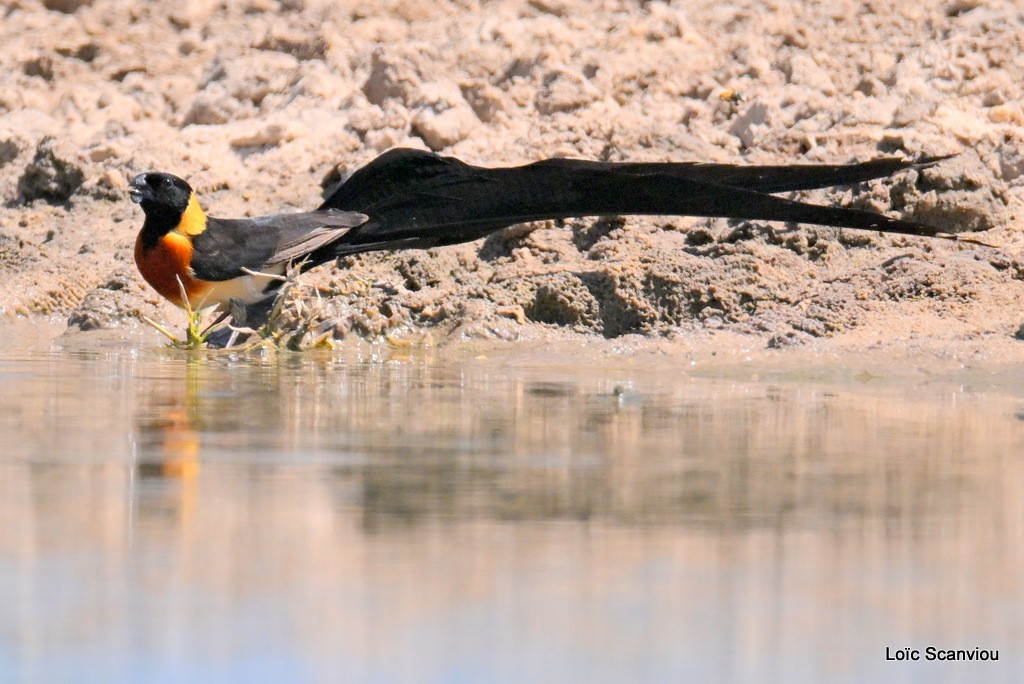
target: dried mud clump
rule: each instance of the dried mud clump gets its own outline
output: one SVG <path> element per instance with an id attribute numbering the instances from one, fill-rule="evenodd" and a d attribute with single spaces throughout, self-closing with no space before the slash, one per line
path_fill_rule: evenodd
<path id="1" fill-rule="evenodd" d="M 980 232 L 1007 225 L 1014 217 L 1011 205 L 1013 198 L 1009 185 L 992 174 L 975 151 L 970 150 L 921 172 L 911 172 L 897 178 L 890 184 L 885 203 L 875 205 L 877 210 L 885 210 L 886 206 L 898 211 L 903 211 L 916 220 L 941 227 L 952 233 Z"/>
<path id="2" fill-rule="evenodd" d="M 26 167 L 23 174 L 18 181 L 18 192 L 23 202 L 30 202 L 39 199 L 55 204 L 66 203 L 82 185 L 86 177 L 82 168 L 71 153 L 63 149 L 55 138 L 45 137 L 39 142 L 32 160 Z"/>
<path id="3" fill-rule="evenodd" d="M 413 45 L 400 48 L 377 49 L 373 54 L 370 73 L 362 89 L 367 99 L 371 104 L 388 109 L 391 103 L 406 110 L 409 118 L 409 131 L 416 135 L 432 150 L 442 150 L 467 138 L 473 133 L 480 121 L 474 109 L 467 101 L 457 84 L 449 80 L 428 80 L 419 68 L 425 48 Z"/>
<path id="4" fill-rule="evenodd" d="M 80 331 L 111 328 L 127 319 L 136 319 L 142 311 L 134 299 L 144 294 L 142 285 L 138 282 L 138 278 L 127 268 L 121 268 L 110 274 L 101 284 L 89 291 L 79 306 L 71 312 L 67 322 L 69 328 Z"/>
<path id="5" fill-rule="evenodd" d="M 81 8 L 92 4 L 92 0 L 43 0 L 42 4 L 46 9 L 68 14 L 72 14 Z"/>
<path id="6" fill-rule="evenodd" d="M 586 331 L 598 321 L 601 321 L 602 302 L 594 295 L 584 279 L 591 274 L 560 273 L 538 278 L 536 282 L 537 286 L 532 299 L 524 310 L 525 317 L 532 321 L 562 326 L 568 326 L 578 331 Z"/>

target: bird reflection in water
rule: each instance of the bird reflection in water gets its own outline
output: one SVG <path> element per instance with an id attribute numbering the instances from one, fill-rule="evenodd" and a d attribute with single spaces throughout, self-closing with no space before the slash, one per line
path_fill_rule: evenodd
<path id="1" fill-rule="evenodd" d="M 163 518 L 170 516 L 184 524 L 193 517 L 196 505 L 198 480 L 201 471 L 200 460 L 201 439 L 197 427 L 198 405 L 197 376 L 200 371 L 198 364 L 188 363 L 185 376 L 185 392 L 174 391 L 154 396 L 148 409 L 136 415 L 139 446 L 131 477 L 143 491 L 136 490 L 132 505 L 138 504 L 138 513 L 144 516 L 152 512 Z"/>

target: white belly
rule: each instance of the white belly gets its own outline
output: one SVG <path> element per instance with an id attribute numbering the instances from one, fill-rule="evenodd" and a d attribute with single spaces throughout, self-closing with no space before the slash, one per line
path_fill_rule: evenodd
<path id="1" fill-rule="evenodd" d="M 245 275 L 241 277 L 226 281 L 213 282 L 210 288 L 204 294 L 201 302 L 192 304 L 198 308 L 216 305 L 227 305 L 230 300 L 235 300 L 244 304 L 252 304 L 267 298 L 267 294 L 263 291 L 276 279 L 263 275 Z M 268 275 L 281 275 L 284 271 L 284 265 L 266 269 Z"/>

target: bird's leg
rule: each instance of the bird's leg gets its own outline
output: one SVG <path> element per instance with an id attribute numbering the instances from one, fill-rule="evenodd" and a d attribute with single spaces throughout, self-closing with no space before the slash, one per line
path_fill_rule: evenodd
<path id="1" fill-rule="evenodd" d="M 225 344 L 225 348 L 233 347 L 236 343 L 241 332 L 237 329 L 232 329 L 231 334 Z"/>
<path id="2" fill-rule="evenodd" d="M 208 337 L 212 330 L 226 319 L 231 314 L 231 310 L 223 310 L 216 318 L 216 319 L 206 326 L 203 330 L 201 334 L 204 338 Z"/>
<path id="3" fill-rule="evenodd" d="M 250 317 L 248 313 L 249 307 L 239 300 L 232 299 L 221 305 L 223 309 L 222 313 L 204 332 L 208 346 L 216 348 L 226 348 L 234 346 L 239 340 L 240 335 L 248 336 L 257 332 L 253 329 L 245 327 Z M 230 316 L 230 323 L 213 330 L 214 326 L 220 324 Z"/>

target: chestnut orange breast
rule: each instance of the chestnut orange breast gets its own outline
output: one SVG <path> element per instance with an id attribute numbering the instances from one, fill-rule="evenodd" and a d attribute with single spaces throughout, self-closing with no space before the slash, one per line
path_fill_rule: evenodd
<path id="1" fill-rule="evenodd" d="M 194 307 L 199 307 L 210 284 L 193 277 L 189 267 L 192 255 L 192 246 L 190 238 L 172 231 L 159 238 L 155 245 L 147 247 L 143 242 L 141 233 L 137 238 L 134 251 L 135 261 L 143 277 L 158 293 L 178 306 L 184 306 L 181 295 L 181 289 L 183 285 L 190 303 Z"/>

